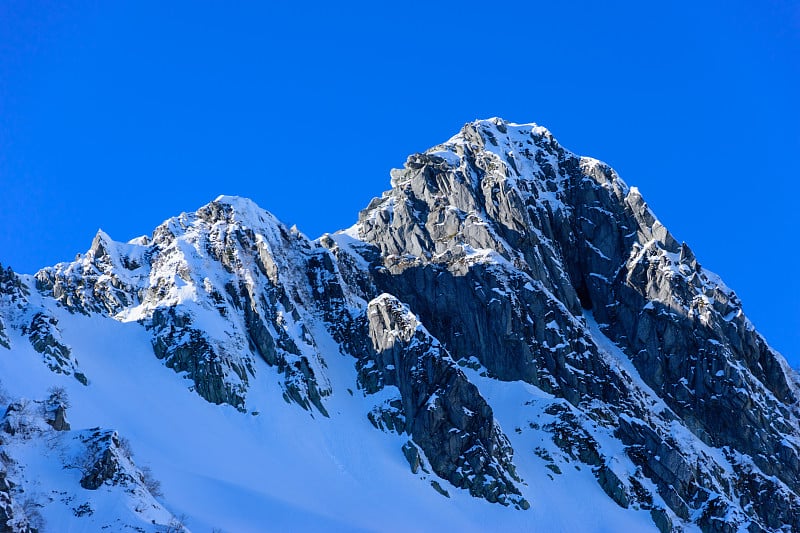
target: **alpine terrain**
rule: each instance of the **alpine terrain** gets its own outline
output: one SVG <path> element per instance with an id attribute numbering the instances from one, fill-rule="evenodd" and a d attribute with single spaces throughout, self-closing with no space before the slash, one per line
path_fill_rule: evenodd
<path id="1" fill-rule="evenodd" d="M 245 198 L 222 196 L 196 211 L 168 219 L 149 236 L 122 243 L 99 231 L 85 254 L 31 275 L 0 269 L 0 531 L 427 531 L 440 530 L 800 532 L 800 379 L 745 318 L 739 298 L 660 223 L 636 189 L 626 185 L 607 164 L 568 152 L 542 126 L 512 124 L 496 118 L 469 123 L 446 143 L 409 157 L 403 169 L 391 172 L 391 188 L 361 211 L 354 226 L 312 241 Z"/>

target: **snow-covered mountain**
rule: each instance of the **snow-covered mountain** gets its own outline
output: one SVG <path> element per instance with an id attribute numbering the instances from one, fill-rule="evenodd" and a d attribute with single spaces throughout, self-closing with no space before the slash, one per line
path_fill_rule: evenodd
<path id="1" fill-rule="evenodd" d="M 735 295 L 663 227 L 638 193 L 603 163 L 567 152 L 544 128 L 492 119 L 470 123 L 446 143 L 409 158 L 404 169 L 392 170 L 391 189 L 362 211 L 354 227 L 311 240 L 244 198 L 222 196 L 197 211 L 166 220 L 152 235 L 121 244 L 99 231 L 87 253 L 29 276 L 0 269 L 0 380 L 5 413 L 0 423 L 0 520 L 8 531 L 166 531 L 400 530 L 681 531 L 800 531 L 800 437 L 798 376 L 752 327 Z"/>

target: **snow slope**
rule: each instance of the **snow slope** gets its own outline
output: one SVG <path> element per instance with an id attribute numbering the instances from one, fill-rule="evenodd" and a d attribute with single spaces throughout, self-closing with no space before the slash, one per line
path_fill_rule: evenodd
<path id="1" fill-rule="evenodd" d="M 547 443 L 546 435 L 528 431 L 528 422 L 542 416 L 542 407 L 556 400 L 525 383 L 507 384 L 488 378 L 479 378 L 504 428 L 527 427 L 523 436 L 508 430 L 517 451 L 520 478 L 528 481 L 522 492 L 532 505 L 528 512 L 491 504 L 448 486 L 449 499 L 430 488 L 431 474 L 412 475 L 401 448 L 408 438 L 375 430 L 366 416 L 377 400 L 356 389 L 355 359 L 341 353 L 333 340 L 323 351 L 336 392 L 327 401 L 330 419 L 283 401 L 279 376 L 265 364 L 259 365 L 244 414 L 230 406 L 209 404 L 187 389 L 185 380 L 153 357 L 147 330 L 135 322 L 122 323 L 97 316 L 83 316 L 55 309 L 63 335 L 91 382 L 85 387 L 70 376 L 55 375 L 42 364 L 41 358 L 20 335 L 11 338 L 15 350 L 0 352 L 0 377 L 9 397 L 44 398 L 52 385 L 66 388 L 70 398 L 69 420 L 74 429 L 112 428 L 130 440 L 137 464 L 151 466 L 154 476 L 161 481 L 165 506 L 176 516 L 185 515 L 191 531 L 209 531 L 215 527 L 228 532 L 285 531 L 431 531 L 453 528 L 466 532 L 491 529 L 565 531 L 645 531 L 655 529 L 647 513 L 630 513 L 607 499 L 589 471 L 579 465 L 564 466 L 564 475 L 550 477 L 542 459 L 524 452 Z M 115 523 L 121 514 L 119 495 L 86 490 L 77 486 L 75 472 L 65 471 L 61 460 L 48 460 L 40 444 L 16 458 L 26 464 L 27 485 L 42 503 L 60 491 L 75 495 L 72 501 L 89 502 L 95 511 L 92 517 L 76 517 L 68 505 L 57 498 L 40 508 L 49 531 L 94 531 Z M 166 524 L 171 516 L 163 513 L 155 518 Z M 146 527 L 147 514 L 135 526 Z M 7 376 L 26 376 L 10 381 Z"/>

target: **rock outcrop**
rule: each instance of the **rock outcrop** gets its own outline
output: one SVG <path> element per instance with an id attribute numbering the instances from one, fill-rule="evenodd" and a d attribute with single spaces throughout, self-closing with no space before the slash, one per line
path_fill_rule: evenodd
<path id="1" fill-rule="evenodd" d="M 0 531 L 31 533 L 57 528 L 63 524 L 46 523 L 40 509 L 47 505 L 85 519 L 81 525 L 86 528 L 101 530 L 116 528 L 152 531 L 169 524 L 175 517 L 153 498 L 160 495 L 157 480 L 148 477 L 147 469 L 141 470 L 134 464 L 129 444 L 116 431 L 97 428 L 76 431 L 71 429 L 66 413 L 69 401 L 63 388 L 53 388 L 46 400 L 16 399 L 9 404 L 0 420 Z M 110 493 L 116 505 L 128 506 L 136 518 L 107 515 L 93 518 L 94 509 L 80 491 L 80 487 L 94 491 L 103 489 Z M 40 474 L 45 471 L 49 480 L 59 479 L 62 483 L 58 488 L 42 484 L 42 480 L 32 473 L 24 457 L 36 456 Z M 76 477 L 70 473 L 76 470 L 81 474 Z M 143 529 L 140 524 L 145 524 L 150 529 Z"/>
<path id="2" fill-rule="evenodd" d="M 374 393 L 386 386 L 396 386 L 400 392 L 403 425 L 395 424 L 396 431 L 409 433 L 424 452 L 434 472 L 457 487 L 468 489 L 471 494 L 495 502 L 526 508 L 530 505 L 520 495 L 514 483 L 520 481 L 515 472 L 511 445 L 494 420 L 491 408 L 474 385 L 466 377 L 439 342 L 426 331 L 406 306 L 390 295 L 384 294 L 369 302 L 366 317 L 368 334 L 371 344 L 359 363 L 367 393 Z"/>
<path id="3" fill-rule="evenodd" d="M 530 125 L 516 126 L 494 119 L 469 124 L 449 142 L 409 158 L 404 169 L 392 171 L 392 190 L 370 203 L 352 232 L 378 250 L 374 278 L 376 286 L 404 301 L 457 361 L 479 360 L 490 374 L 502 380 L 523 380 L 565 399 L 592 420 L 608 426 L 627 446 L 627 454 L 680 520 L 699 515 L 698 524 L 709 532 L 744 526 L 767 529 L 797 521 L 798 459 L 797 378 L 744 317 L 739 300 L 715 275 L 701 268 L 688 246 L 679 244 L 655 217 L 635 188 L 630 188 L 605 164 L 567 152 L 545 129 Z M 773 477 L 784 490 L 773 492 L 777 509 L 794 509 L 788 514 L 749 504 L 762 496 L 722 473 L 738 468 L 734 459 L 721 460 L 689 451 L 673 437 L 676 422 L 701 444 L 742 453 L 762 481 Z M 584 314 L 600 322 L 602 333 L 621 347 L 645 383 L 634 387 L 630 376 L 609 364 L 587 328 Z M 621 488 L 601 467 L 598 478 L 605 491 L 622 506 L 629 503 Z M 665 410 L 654 413 L 648 402 L 665 402 Z M 590 466 L 602 460 L 592 455 Z"/>

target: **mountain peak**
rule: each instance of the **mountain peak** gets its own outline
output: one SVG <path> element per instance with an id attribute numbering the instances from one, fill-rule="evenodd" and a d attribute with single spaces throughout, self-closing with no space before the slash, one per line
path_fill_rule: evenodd
<path id="1" fill-rule="evenodd" d="M 10 290 L 0 291 L 0 374 L 13 397 L 40 397 L 51 385 L 70 389 L 72 434 L 58 436 L 45 426 L 22 432 L 30 414 L 21 400 L 0 430 L 17 436 L 1 440 L 0 519 L 34 509 L 66 530 L 130 527 L 154 533 L 172 514 L 146 512 L 156 486 L 130 460 L 127 433 L 175 502 L 201 528 L 263 529 L 263 523 L 292 524 L 301 509 L 306 529 L 487 529 L 521 530 L 535 523 L 543 530 L 800 531 L 800 433 L 797 377 L 747 321 L 737 297 L 660 223 L 635 187 L 627 187 L 608 165 L 566 151 L 545 128 L 494 118 L 471 122 L 447 142 L 409 157 L 404 168 L 392 171 L 392 188 L 362 211 L 352 229 L 311 242 L 248 199 L 224 195 L 195 211 L 168 219 L 147 238 L 122 245 L 99 231 L 83 260 L 41 270 L 34 279 L 3 273 Z M 129 489 L 140 490 L 139 500 L 121 510 L 112 497 Z M 80 451 L 82 458 L 53 453 L 47 467 L 38 458 L 51 449 Z M 119 429 L 119 434 L 89 428 L 97 421 Z M 94 476 L 100 468 L 120 475 Z"/>
<path id="2" fill-rule="evenodd" d="M 245 197 L 225 195 L 219 195 L 216 199 L 199 210 L 198 213 L 202 212 L 210 208 L 214 205 L 221 205 L 229 207 L 232 213 L 232 219 L 249 226 L 260 227 L 265 224 L 282 226 L 283 224 L 269 212 L 263 209 L 253 200 Z"/>
<path id="3" fill-rule="evenodd" d="M 247 208 L 250 209 L 261 209 L 254 201 L 249 198 L 235 195 L 227 195 L 221 194 L 214 199 L 213 202 L 234 206 Z"/>
<path id="4" fill-rule="evenodd" d="M 479 119 L 466 124 L 461 131 L 462 134 L 465 129 L 482 131 L 488 133 L 490 139 L 498 134 L 510 137 L 513 141 L 526 143 L 529 139 L 535 140 L 544 138 L 550 141 L 555 141 L 555 139 L 550 131 L 546 128 L 533 122 L 527 123 L 518 123 L 507 121 L 499 117 L 493 117 L 486 119 Z"/>

